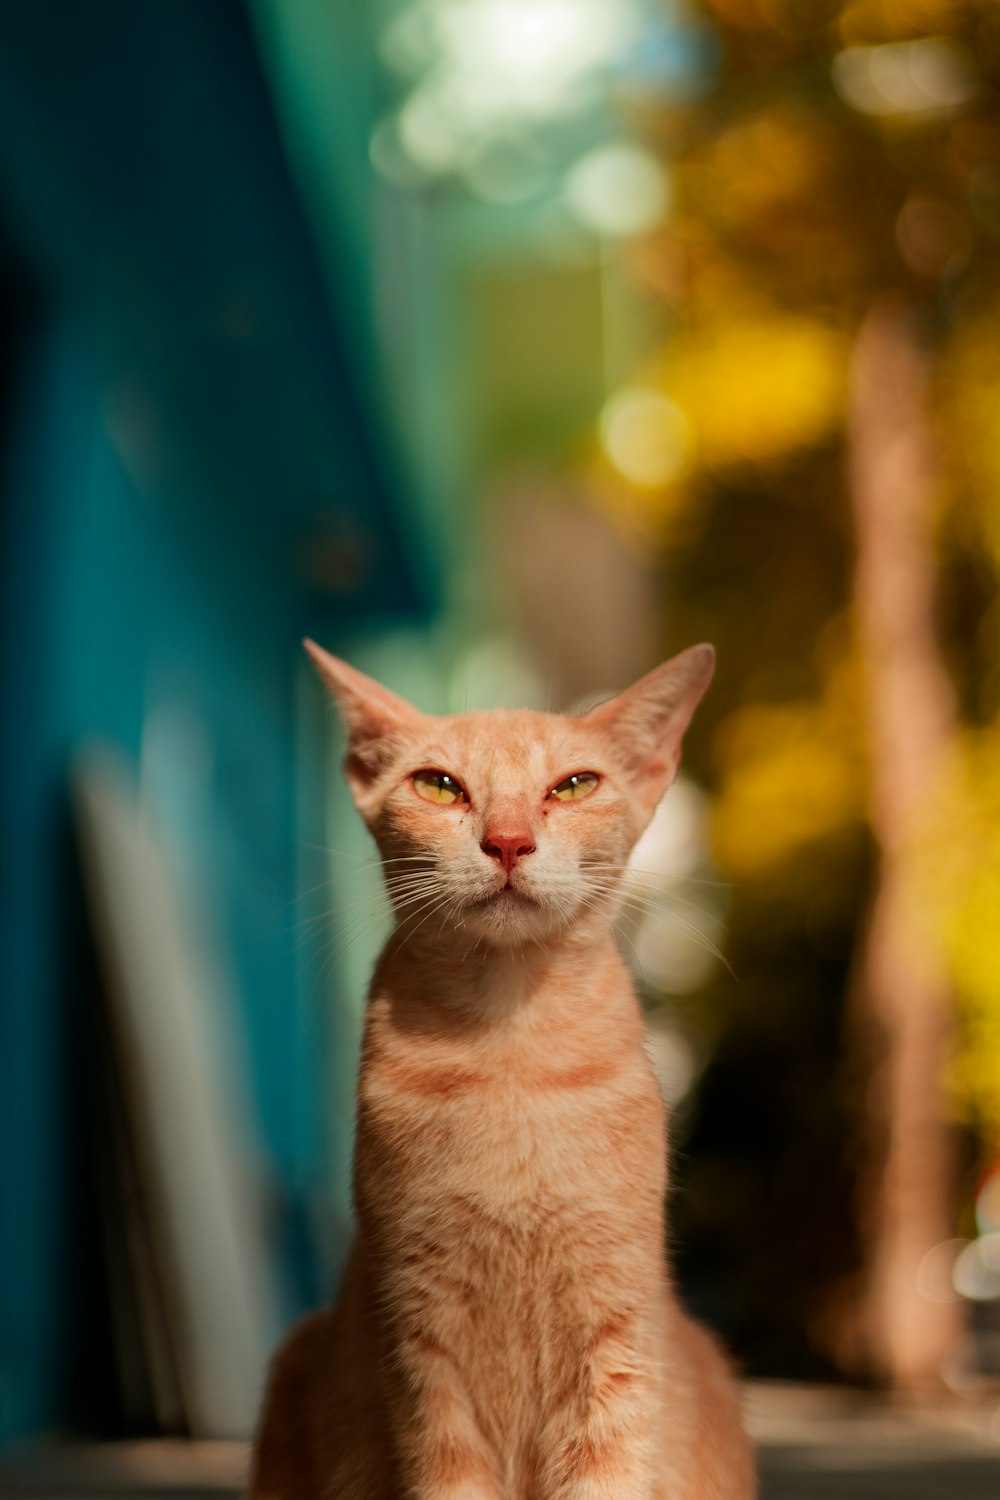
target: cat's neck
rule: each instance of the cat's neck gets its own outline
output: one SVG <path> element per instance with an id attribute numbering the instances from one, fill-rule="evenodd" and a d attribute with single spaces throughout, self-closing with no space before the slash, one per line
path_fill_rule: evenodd
<path id="1" fill-rule="evenodd" d="M 377 965 L 371 993 L 389 997 L 400 1020 L 422 1030 L 501 1026 L 513 1023 L 537 1024 L 541 1019 L 593 1008 L 598 997 L 617 1008 L 635 1009 L 636 1003 L 629 975 L 610 931 L 585 942 L 527 943 L 509 947 L 400 941 L 398 934 L 389 939 Z"/>

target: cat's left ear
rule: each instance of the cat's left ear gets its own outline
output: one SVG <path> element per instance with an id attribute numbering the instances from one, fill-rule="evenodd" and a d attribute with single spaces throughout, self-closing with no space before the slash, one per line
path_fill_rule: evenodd
<path id="1" fill-rule="evenodd" d="M 390 758 L 399 736 L 417 725 L 423 717 L 417 709 L 379 683 L 323 649 L 309 638 L 303 644 L 321 679 L 334 697 L 346 723 L 348 734 L 348 752 L 344 767 L 345 777 L 360 807 L 366 792 Z"/>
<path id="2" fill-rule="evenodd" d="M 632 789 L 649 815 L 675 777 L 680 763 L 682 739 L 697 706 L 708 687 L 714 671 L 715 653 L 713 646 L 701 643 L 688 649 L 662 664 L 616 697 L 592 710 L 583 721 L 611 739 L 625 763 Z"/>

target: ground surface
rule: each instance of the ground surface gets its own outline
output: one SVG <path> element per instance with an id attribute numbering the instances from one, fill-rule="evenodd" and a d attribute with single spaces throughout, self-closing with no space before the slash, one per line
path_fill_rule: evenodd
<path id="1" fill-rule="evenodd" d="M 751 1425 L 758 1443 L 762 1476 L 762 1500 L 916 1500 L 1000 1500 L 1000 1401 L 903 1411 L 862 1393 L 780 1385 L 753 1385 L 747 1393 Z"/>
<path id="2" fill-rule="evenodd" d="M 960 1500 L 1000 1500 L 1000 1402 L 901 1412 L 862 1394 L 806 1387 L 759 1384 L 749 1390 L 750 1421 L 760 1447 L 763 1500 Z M 189 1444 L 170 1441 L 95 1445 L 50 1445 L 0 1456 L 0 1494 L 8 1500 L 224 1500 L 239 1495 L 246 1462 L 246 1447 L 235 1444 Z"/>

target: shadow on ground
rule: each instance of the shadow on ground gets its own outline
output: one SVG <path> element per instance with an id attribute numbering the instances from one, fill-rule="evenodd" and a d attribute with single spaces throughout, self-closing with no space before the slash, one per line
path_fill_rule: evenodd
<path id="1" fill-rule="evenodd" d="M 1000 1458 L 961 1458 L 907 1461 L 897 1455 L 891 1462 L 880 1466 L 842 1454 L 833 1467 L 828 1456 L 817 1469 L 815 1455 L 807 1452 L 774 1450 L 762 1454 L 761 1500 L 933 1500 L 997 1500 L 1000 1495 Z"/>

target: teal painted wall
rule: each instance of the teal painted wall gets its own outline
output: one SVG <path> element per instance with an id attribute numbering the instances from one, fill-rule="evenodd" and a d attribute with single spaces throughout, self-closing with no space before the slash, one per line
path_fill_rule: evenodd
<path id="1" fill-rule="evenodd" d="M 0 419 L 0 691 L 5 735 L 0 811 L 0 1441 L 77 1418 L 74 1366 L 97 1236 L 85 1183 L 81 1027 L 86 1025 L 80 895 L 72 858 L 66 772 L 75 747 L 94 736 L 110 739 L 127 757 L 162 821 L 186 892 L 231 970 L 248 1057 L 246 1081 L 273 1209 L 276 1260 L 289 1288 L 289 1312 L 326 1292 L 311 1216 L 329 1165 L 328 1012 L 317 988 L 304 983 L 295 920 L 305 806 L 322 822 L 322 734 L 300 711 L 299 639 L 310 628 L 330 643 L 367 620 L 422 619 L 433 609 L 433 587 L 415 564 L 403 480 L 383 456 L 389 444 L 341 312 L 328 295 L 286 164 L 244 8 L 234 0 L 152 0 L 138 8 L 124 0 L 44 0 L 0 13 L 0 298 L 14 331 L 0 360 L 7 397 Z"/>

